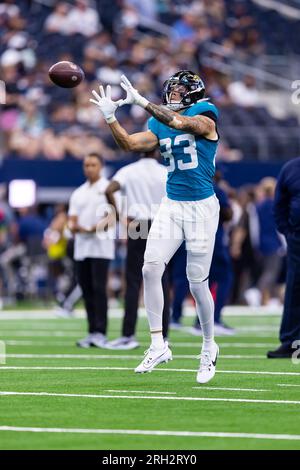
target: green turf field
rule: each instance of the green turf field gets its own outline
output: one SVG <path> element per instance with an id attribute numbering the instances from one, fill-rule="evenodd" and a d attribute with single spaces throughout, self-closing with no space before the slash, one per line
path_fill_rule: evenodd
<path id="1" fill-rule="evenodd" d="M 7 355 L 6 364 L 0 365 L 0 449 L 272 449 L 300 449 L 300 366 L 288 360 L 266 360 L 265 355 L 267 348 L 277 345 L 277 334 L 280 317 L 265 314 L 258 316 L 227 316 L 226 321 L 238 329 L 237 336 L 218 338 L 221 354 L 218 364 L 218 372 L 213 381 L 205 386 L 197 385 L 195 380 L 201 339 L 184 332 L 170 332 L 174 360 L 166 365 L 162 365 L 150 374 L 137 375 L 132 372 L 149 343 L 145 319 L 139 320 L 139 337 L 141 348 L 130 352 L 120 352 L 96 349 L 83 350 L 75 347 L 75 340 L 85 334 L 85 321 L 81 319 L 55 319 L 39 315 L 25 319 L 20 314 L 0 313 L 0 339 L 5 342 Z M 118 337 L 120 320 L 110 320 L 110 338 Z M 192 319 L 187 317 L 186 324 L 192 324 Z"/>

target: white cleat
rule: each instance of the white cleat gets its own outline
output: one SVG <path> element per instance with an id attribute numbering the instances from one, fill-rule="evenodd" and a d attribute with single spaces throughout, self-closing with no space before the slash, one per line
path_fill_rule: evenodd
<path id="1" fill-rule="evenodd" d="M 214 347 L 213 352 L 207 351 L 202 351 L 201 355 L 200 356 L 200 367 L 197 374 L 197 382 L 201 384 L 203 384 L 209 382 L 214 376 L 215 375 L 217 359 L 219 354 L 219 348 L 217 344 L 215 343 Z"/>
<path id="2" fill-rule="evenodd" d="M 145 353 L 145 356 L 142 362 L 138 366 L 135 370 L 136 373 L 142 373 L 151 372 L 155 367 L 161 363 L 166 363 L 172 360 L 172 353 L 168 346 L 168 342 L 165 342 L 165 347 L 162 349 L 155 349 L 151 346 Z"/>

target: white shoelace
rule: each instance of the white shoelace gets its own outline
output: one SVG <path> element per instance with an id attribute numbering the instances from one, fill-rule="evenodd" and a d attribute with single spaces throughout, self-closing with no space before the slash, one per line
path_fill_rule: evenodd
<path id="1" fill-rule="evenodd" d="M 209 352 L 204 351 L 196 358 L 200 359 L 200 372 L 207 370 L 210 371 L 211 363 L 211 356 Z"/>
<path id="2" fill-rule="evenodd" d="M 151 355 L 150 357 L 150 353 L 153 352 L 153 348 L 152 350 L 151 347 L 150 348 L 144 351 L 144 355 L 145 357 L 144 361 L 146 361 L 146 363 L 151 362 L 153 359 Z M 146 356 L 148 355 L 149 357 Z"/>

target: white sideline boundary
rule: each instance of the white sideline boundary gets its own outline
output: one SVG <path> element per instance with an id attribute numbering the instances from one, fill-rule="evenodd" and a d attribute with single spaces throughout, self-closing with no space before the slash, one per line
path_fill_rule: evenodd
<path id="1" fill-rule="evenodd" d="M 119 360 L 129 360 L 131 359 L 136 360 L 141 359 L 142 355 L 126 355 L 118 354 L 104 355 L 64 354 L 6 354 L 6 358 L 29 359 L 84 359 L 88 360 L 92 359 L 101 360 L 105 359 L 112 360 L 116 359 Z M 266 355 L 224 355 L 220 354 L 219 358 L 226 359 L 266 359 Z M 196 353 L 195 355 L 173 355 L 173 359 L 197 359 Z"/>
<path id="2" fill-rule="evenodd" d="M 94 370 L 103 371 L 107 370 L 124 371 L 129 371 L 133 372 L 133 368 L 129 367 L 120 367 L 98 366 L 12 366 L 0 365 L 0 372 L 6 370 L 25 370 L 29 371 L 34 370 L 64 370 L 62 371 L 71 370 L 81 371 L 90 370 Z M 216 373 L 231 374 L 253 375 L 288 376 L 300 376 L 300 372 L 289 372 L 267 371 L 255 371 L 233 370 L 216 370 Z M 151 372 L 177 372 L 196 373 L 196 369 L 187 369 L 165 368 L 156 368 Z"/>
<path id="3" fill-rule="evenodd" d="M 188 401 L 201 401 L 220 402 L 243 403 L 255 403 L 270 404 L 293 405 L 300 405 L 300 400 L 275 400 L 253 399 L 209 397 L 188 397 L 184 396 L 180 397 L 170 396 L 150 396 L 136 395 L 137 396 L 122 395 L 89 394 L 76 394 L 41 392 L 28 392 L 6 391 L 0 391 L 0 396 L 29 396 L 46 397 L 69 398 L 113 399 L 144 400 L 165 400 Z"/>
<path id="4" fill-rule="evenodd" d="M 1 333 L 1 337 L 5 336 L 22 337 L 63 337 L 75 337 L 77 338 L 83 334 L 81 329 L 76 330 L 64 329 L 60 329 L 54 330 L 50 329 L 42 330 L 33 329 L 27 330 L 18 329 L 17 331 L 13 331 L 8 329 L 2 329 Z M 244 333 L 261 333 L 259 334 L 277 332 L 279 328 L 278 326 L 272 326 L 263 325 L 256 327 L 236 327 L 235 330 L 237 335 L 244 336 Z M 201 335 L 197 336 L 182 330 L 172 330 L 179 332 L 181 337 L 191 337 L 199 338 L 203 336 Z M 139 335 L 139 337 L 149 337 L 149 335 L 146 331 L 145 333 Z"/>
<path id="5" fill-rule="evenodd" d="M 282 313 L 282 307 L 259 307 L 237 306 L 226 306 L 223 313 L 225 317 L 252 317 L 256 316 L 261 317 L 279 317 Z M 0 311 L 0 320 L 13 320 L 32 319 L 30 320 L 39 319 L 51 320 L 53 319 L 60 320 L 53 311 L 40 309 L 35 311 L 29 310 L 24 310 L 20 311 L 18 310 Z M 123 308 L 117 307 L 109 307 L 109 314 L 110 318 L 119 318 L 123 317 L 124 312 Z M 195 308 L 188 306 L 184 308 L 184 316 L 189 317 L 195 317 Z M 74 317 L 76 319 L 81 318 L 85 318 L 85 313 L 83 309 L 76 309 Z M 144 308 L 139 308 L 139 318 L 146 318 L 146 313 Z"/>
<path id="6" fill-rule="evenodd" d="M 70 341 L 81 338 L 83 336 L 82 332 L 62 331 L 35 331 L 37 332 L 29 331 L 16 331 L 13 333 L 9 331 L 4 332 L 2 329 L 0 336 L 1 339 L 10 338 L 16 338 L 23 337 L 34 338 L 41 337 L 50 338 L 54 337 L 63 338 L 70 338 Z M 263 330 L 263 329 L 256 332 L 248 333 L 245 329 L 245 332 L 237 332 L 238 339 L 247 338 L 269 338 L 273 340 L 277 340 L 277 338 L 273 331 Z M 200 342 L 202 335 L 198 336 L 188 335 L 188 338 L 194 338 Z M 144 339 L 140 344 L 146 344 L 144 340 L 145 338 L 149 338 L 149 334 L 144 334 L 139 336 Z M 214 335 L 218 338 L 225 338 L 222 336 Z M 178 344 L 187 344 L 184 342 L 178 343 L 175 341 L 177 345 Z M 277 327 L 276 331 L 279 329 Z M 149 340 L 148 343 L 149 346 Z"/>
<path id="7" fill-rule="evenodd" d="M 63 433 L 86 434 L 102 434 L 131 435 L 163 436 L 186 437 L 195 437 L 224 438 L 247 439 L 285 440 L 300 440 L 300 435 L 278 434 L 265 434 L 245 433 L 211 432 L 176 431 L 147 430 L 117 429 L 90 429 L 68 428 L 50 428 L 28 427 L 0 426 L 0 432 L 21 432 L 44 433 Z"/>
<path id="8" fill-rule="evenodd" d="M 5 343 L 10 346 L 56 346 L 70 346 L 70 342 L 64 341 L 43 341 L 17 340 L 5 339 Z M 236 348 L 243 349 L 241 348 L 250 349 L 261 349 L 277 347 L 275 343 L 222 343 L 218 340 L 218 345 L 222 348 Z M 199 342 L 195 341 L 194 343 L 192 342 L 185 343 L 174 341 L 176 342 L 170 342 L 170 347 L 186 347 L 190 348 L 195 347 L 199 347 Z M 148 345 L 145 343 L 140 343 L 140 345 L 144 346 Z"/>

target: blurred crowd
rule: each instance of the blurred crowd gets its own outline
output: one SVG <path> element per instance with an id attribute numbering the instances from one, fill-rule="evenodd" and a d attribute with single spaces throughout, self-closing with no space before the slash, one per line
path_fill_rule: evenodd
<path id="1" fill-rule="evenodd" d="M 218 70 L 213 64 L 214 59 L 222 60 L 225 65 L 234 57 L 248 64 L 255 64 L 261 54 L 272 52 L 273 44 L 265 41 L 264 23 L 253 8 L 252 2 L 233 0 L 142 0 L 77 0 L 73 2 L 55 1 L 3 0 L 0 5 L 0 63 L 1 79 L 6 83 L 6 103 L 1 105 L 0 122 L 0 155 L 4 158 L 44 159 L 57 160 L 68 158 L 81 159 L 84 152 L 97 151 L 104 155 L 106 160 L 121 158 L 98 110 L 89 101 L 91 90 L 96 89 L 100 83 L 113 85 L 113 98 L 119 98 L 121 91 L 119 84 L 121 74 L 125 72 L 141 93 L 154 102 L 159 102 L 163 82 L 178 69 L 191 69 L 201 73 L 206 83 L 208 96 L 223 110 L 220 128 L 222 138 L 218 158 L 230 161 L 261 156 L 257 135 L 263 130 L 265 138 L 270 134 L 270 145 L 267 149 L 273 158 L 284 158 L 298 153 L 298 137 L 287 140 L 280 128 L 298 126 L 296 118 L 290 117 L 280 123 L 261 105 L 255 77 L 242 74 L 237 78 Z M 73 90 L 60 89 L 49 81 L 48 70 L 53 63 L 62 60 L 70 60 L 81 65 L 85 73 L 85 81 Z M 126 108 L 118 110 L 118 118 L 130 133 L 146 126 L 147 114 L 138 107 Z M 220 55 L 211 45 L 221 48 L 226 54 Z M 280 50 L 280 41 L 277 37 L 277 51 Z M 264 126 L 272 131 L 272 135 L 264 130 Z"/>
<path id="2" fill-rule="evenodd" d="M 285 240 L 276 232 L 272 209 L 276 180 L 270 177 L 264 178 L 258 185 L 242 187 L 238 190 L 231 188 L 223 178 L 219 169 L 216 175 L 216 186 L 227 194 L 230 209 L 225 217 L 221 217 L 221 226 L 218 232 L 216 246 L 225 262 L 221 282 L 226 281 L 226 294 L 223 303 L 258 306 L 263 305 L 280 305 L 282 301 L 285 273 Z M 75 272 L 72 256 L 72 239 L 65 229 L 67 217 L 67 207 L 60 204 L 54 207 L 41 206 L 24 209 L 13 212 L 5 201 L 5 192 L 2 188 L 0 207 L 0 298 L 6 302 L 14 302 L 20 299 L 43 299 L 47 302 L 56 300 L 59 306 L 76 285 Z M 120 238 L 116 243 L 116 257 L 110 266 L 110 273 L 108 286 L 110 302 L 119 304 L 124 297 L 124 262 L 126 254 L 126 240 Z M 182 266 L 177 270 L 181 276 L 185 276 L 185 259 L 175 261 L 177 265 L 182 262 Z M 171 288 L 174 292 L 175 274 L 170 272 Z M 74 303 L 80 298 L 80 292 L 75 294 Z M 186 279 L 181 279 L 182 282 L 188 284 Z M 173 270 L 171 262 L 168 269 Z M 69 308 L 74 308 L 72 303 Z"/>

